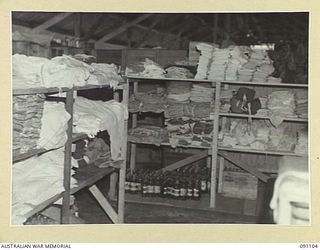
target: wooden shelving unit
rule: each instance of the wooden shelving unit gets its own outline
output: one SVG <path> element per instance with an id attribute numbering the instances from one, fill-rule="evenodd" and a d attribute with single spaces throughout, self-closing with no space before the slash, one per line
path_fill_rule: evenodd
<path id="1" fill-rule="evenodd" d="M 152 81 L 171 81 L 196 82 L 204 82 L 211 83 L 211 85 L 215 90 L 215 97 L 214 110 L 212 118 L 213 122 L 213 136 L 212 143 L 210 147 L 190 145 L 177 145 L 177 147 L 188 148 L 194 148 L 207 150 L 212 159 L 211 162 L 211 186 L 209 204 L 210 208 L 216 208 L 216 201 L 217 193 L 216 186 L 218 186 L 218 190 L 221 189 L 221 179 L 224 170 L 223 163 L 225 159 L 233 163 L 238 167 L 250 173 L 259 179 L 265 182 L 267 181 L 269 177 L 254 167 L 245 165 L 243 162 L 234 160 L 227 152 L 237 152 L 255 154 L 287 156 L 303 156 L 292 152 L 274 150 L 257 150 L 243 147 L 235 148 L 221 146 L 218 139 L 219 118 L 224 117 L 249 118 L 250 115 L 220 112 L 220 97 L 221 87 L 227 85 L 235 85 L 269 87 L 286 88 L 308 88 L 308 85 L 304 84 L 280 83 L 273 83 L 249 82 L 227 81 L 202 80 L 198 79 L 160 78 L 151 78 L 127 75 L 127 82 L 133 83 L 133 94 L 138 92 L 138 82 L 143 81 L 151 82 Z M 128 139 L 131 144 L 130 161 L 130 169 L 134 169 L 135 167 L 136 144 L 153 144 L 155 143 L 144 141 L 138 142 L 138 141 Z M 288 117 L 283 120 L 290 122 L 299 122 L 308 123 L 308 118 L 292 117 Z M 132 128 L 137 127 L 137 111 L 132 114 Z M 254 119 L 271 119 L 267 116 L 251 115 L 250 117 Z M 170 143 L 166 142 L 162 142 L 159 146 L 170 146 Z M 220 156 L 223 160 L 219 162 L 220 166 L 218 169 L 218 156 Z M 190 161 L 185 161 L 184 164 L 190 164 Z M 216 183 L 218 178 L 220 183 Z M 219 174 L 217 171 L 219 168 Z"/>
<path id="2" fill-rule="evenodd" d="M 59 88 L 46 88 L 24 89 L 13 89 L 13 95 L 21 95 L 44 94 L 62 92 L 66 94 L 65 106 L 66 110 L 71 116 L 71 118 L 68 122 L 67 134 L 68 138 L 65 145 L 64 170 L 63 177 L 64 192 L 57 194 L 45 201 L 39 204 L 25 215 L 27 218 L 42 211 L 50 205 L 62 198 L 62 209 L 61 224 L 68 224 L 70 216 L 70 195 L 74 194 L 84 188 L 88 188 L 101 206 L 114 223 L 123 223 L 124 211 L 124 189 L 126 161 L 125 157 L 120 161 L 110 163 L 110 166 L 105 168 L 97 168 L 93 171 L 92 169 L 84 171 L 78 171 L 77 174 L 79 178 L 77 187 L 71 188 L 70 186 L 71 174 L 71 151 L 72 143 L 88 137 L 84 134 L 72 134 L 73 120 L 73 109 L 74 93 L 78 90 L 83 90 L 106 87 L 106 85 L 90 85 L 81 87 L 67 88 L 57 89 Z M 97 187 L 95 183 L 99 180 L 108 175 L 115 173 L 116 169 L 119 173 L 118 183 L 109 184 L 118 187 L 118 208 L 116 212 L 107 199 Z M 30 157 L 44 153 L 54 149 L 47 150 L 42 148 L 38 149 L 34 149 L 22 154 L 13 151 L 13 163 L 24 160 Z M 118 88 L 123 90 L 123 102 L 127 107 L 128 103 L 128 83 L 121 83 Z M 122 147 L 124 152 L 122 156 L 126 156 L 126 142 Z M 119 100 L 119 93 L 115 91 L 114 99 Z M 127 121 L 125 121 L 125 129 L 124 133 L 127 134 Z"/>

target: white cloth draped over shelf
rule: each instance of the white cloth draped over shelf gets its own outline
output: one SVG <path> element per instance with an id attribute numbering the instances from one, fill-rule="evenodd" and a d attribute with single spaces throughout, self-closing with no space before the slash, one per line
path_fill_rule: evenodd
<path id="1" fill-rule="evenodd" d="M 26 219 L 25 214 L 32 210 L 36 206 L 57 194 L 58 194 L 64 191 L 63 185 L 64 153 L 63 148 L 57 150 L 51 151 L 38 156 L 33 157 L 23 161 L 13 164 L 12 177 L 12 214 L 11 223 L 14 225 L 18 225 L 24 223 Z M 71 187 L 76 186 L 76 180 L 71 177 Z M 74 174 L 73 169 L 70 174 Z"/>
<path id="2" fill-rule="evenodd" d="M 111 156 L 113 160 L 118 160 L 122 156 L 122 148 L 124 137 L 123 130 L 124 132 L 124 120 L 128 119 L 128 112 L 126 107 L 122 104 L 113 100 L 105 102 L 101 101 L 94 101 L 81 97 L 76 97 L 74 104 L 74 122 L 73 120 L 74 127 L 73 131 L 76 133 L 85 133 L 92 137 L 96 135 L 100 131 L 107 130 L 110 136 L 111 146 Z"/>

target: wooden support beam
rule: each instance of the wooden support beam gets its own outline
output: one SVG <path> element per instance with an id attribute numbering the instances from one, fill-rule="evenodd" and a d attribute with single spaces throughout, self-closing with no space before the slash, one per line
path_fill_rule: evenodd
<path id="1" fill-rule="evenodd" d="M 90 39 L 92 36 L 102 24 L 104 19 L 104 15 L 102 14 L 98 16 L 92 24 L 84 36 L 83 39 L 86 40 Z"/>
<path id="2" fill-rule="evenodd" d="M 75 13 L 74 16 L 73 21 L 74 31 L 74 35 L 76 38 L 80 38 L 81 36 L 81 13 Z"/>
<path id="3" fill-rule="evenodd" d="M 168 171 L 172 171 L 177 169 L 195 162 L 207 157 L 208 155 L 208 151 L 206 150 L 204 150 L 200 152 L 200 153 L 192 155 L 184 159 L 169 165 L 159 170 L 163 172 Z"/>
<path id="4" fill-rule="evenodd" d="M 94 185 L 90 187 L 89 190 L 98 202 L 103 209 L 104 211 L 109 217 L 113 223 L 118 223 L 119 219 L 117 214 L 112 207 L 105 197 L 97 187 L 98 186 Z"/>
<path id="5" fill-rule="evenodd" d="M 266 175 L 255 168 L 251 166 L 239 159 L 237 159 L 231 156 L 231 155 L 224 151 L 220 151 L 217 153 L 228 161 L 239 167 L 244 170 L 250 173 L 259 179 L 264 182 L 267 182 L 269 178 L 269 177 L 270 176 Z"/>
<path id="6" fill-rule="evenodd" d="M 64 19 L 69 16 L 73 14 L 72 12 L 67 12 L 69 13 L 60 13 L 50 19 L 38 26 L 32 29 L 32 32 L 38 32 L 44 30 L 45 30 L 50 27 L 56 24 Z"/>
<path id="7" fill-rule="evenodd" d="M 147 39 L 149 37 L 150 33 L 155 26 L 159 23 L 161 19 L 160 20 L 159 15 L 148 28 L 147 26 L 147 31 L 136 44 L 136 47 L 140 47 L 142 43 L 144 43 Z M 139 28 L 143 29 L 145 29 L 143 28 L 145 27 L 140 25 L 141 27 Z M 137 26 L 134 27 L 139 27 L 139 25 L 135 25 Z"/>
<path id="8" fill-rule="evenodd" d="M 119 27 L 115 30 L 107 34 L 101 38 L 96 42 L 101 43 L 102 43 L 107 41 L 113 38 L 127 30 L 128 28 L 133 26 L 141 22 L 151 16 L 153 14 L 145 14 L 131 21 L 126 23 Z"/>

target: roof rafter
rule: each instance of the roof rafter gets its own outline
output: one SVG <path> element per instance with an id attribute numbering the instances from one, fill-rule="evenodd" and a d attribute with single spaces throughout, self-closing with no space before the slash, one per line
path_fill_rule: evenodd
<path id="1" fill-rule="evenodd" d="M 74 13 L 68 12 L 70 13 L 60 13 L 51 18 L 45 22 L 36 27 L 32 29 L 32 32 L 38 32 L 44 30 L 45 30 L 50 27 L 56 24 L 64 19 L 69 16 L 73 14 Z"/>

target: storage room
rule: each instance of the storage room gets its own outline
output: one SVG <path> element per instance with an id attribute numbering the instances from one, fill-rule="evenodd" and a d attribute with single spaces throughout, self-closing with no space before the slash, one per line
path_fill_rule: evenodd
<path id="1" fill-rule="evenodd" d="M 166 13 L 50 12 L 12 11 L 12 156 L 11 225 L 100 224 L 126 223 L 130 224 L 175 223 L 232 224 L 263 224 L 306 225 L 310 224 L 308 148 L 308 86 L 309 12 L 205 13 Z"/>

